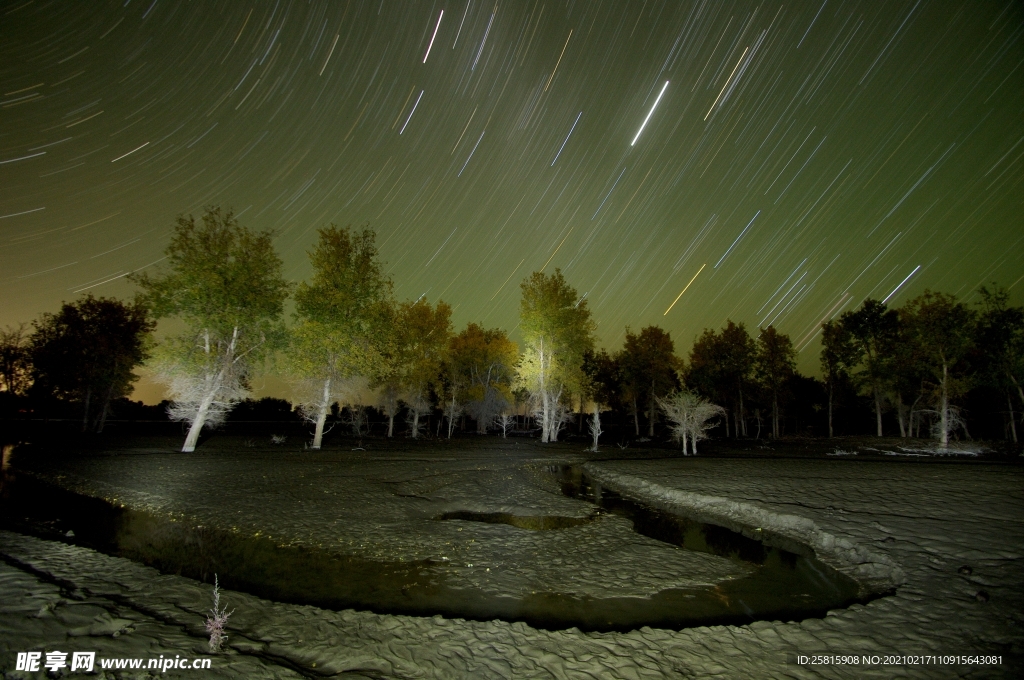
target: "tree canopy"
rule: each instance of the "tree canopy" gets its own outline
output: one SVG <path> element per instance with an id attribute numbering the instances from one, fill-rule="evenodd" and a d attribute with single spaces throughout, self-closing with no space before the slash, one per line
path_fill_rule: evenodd
<path id="1" fill-rule="evenodd" d="M 520 381 L 534 394 L 542 424 L 542 442 L 555 441 L 568 411 L 564 400 L 567 391 L 582 393 L 586 378 L 582 370 L 584 356 L 594 345 L 593 334 L 596 328 L 585 299 L 579 297 L 576 290 L 566 282 L 560 270 L 551 275 L 535 272 L 521 283 L 520 326 L 525 345 L 519 371 Z"/>
<path id="2" fill-rule="evenodd" d="M 384 273 L 376 249 L 374 232 L 368 229 L 358 233 L 332 225 L 319 231 L 318 243 L 309 254 L 313 269 L 312 280 L 300 282 L 295 294 L 296 310 L 287 362 L 292 373 L 300 378 L 300 411 L 316 425 L 312 448 L 320 449 L 326 417 L 332 403 L 344 392 L 347 380 L 357 375 L 370 376 L 384 350 L 382 343 L 392 302 L 392 283 Z"/>
<path id="3" fill-rule="evenodd" d="M 168 262 L 161 274 L 153 276 L 146 273 L 131 277 L 143 290 L 143 298 L 157 318 L 177 317 L 185 323 L 186 331 L 165 341 L 159 349 L 157 374 L 169 387 L 174 399 L 170 415 L 191 425 L 182 451 L 193 451 L 203 424 L 221 422 L 233 405 L 246 396 L 249 374 L 284 339 L 284 327 L 280 317 L 291 285 L 282 277 L 282 261 L 275 252 L 270 232 L 254 232 L 241 226 L 231 212 L 209 207 L 198 224 L 192 216 L 179 217 L 166 252 Z"/>
<path id="4" fill-rule="evenodd" d="M 44 314 L 36 323 L 31 339 L 32 380 L 36 391 L 79 402 L 82 406 L 82 431 L 92 426 L 99 432 L 103 429 L 111 400 L 128 395 L 138 376 L 132 371 L 148 357 L 148 337 L 155 324 L 148 318 L 147 309 L 139 302 L 128 304 L 121 301 L 88 295 L 78 301 L 64 304 L 56 314 Z"/>

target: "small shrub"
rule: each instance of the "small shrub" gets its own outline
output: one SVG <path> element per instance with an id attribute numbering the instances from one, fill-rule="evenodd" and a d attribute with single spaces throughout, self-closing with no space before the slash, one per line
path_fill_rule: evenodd
<path id="1" fill-rule="evenodd" d="M 219 584 L 215 573 L 215 584 L 213 590 L 213 607 L 210 611 L 210 615 L 206 617 L 205 628 L 210 636 L 209 641 L 209 645 L 211 652 L 219 652 L 223 643 L 226 641 L 228 636 L 224 632 L 224 627 L 228 619 L 233 612 L 227 612 L 226 607 L 222 609 L 220 606 L 220 599 Z"/>

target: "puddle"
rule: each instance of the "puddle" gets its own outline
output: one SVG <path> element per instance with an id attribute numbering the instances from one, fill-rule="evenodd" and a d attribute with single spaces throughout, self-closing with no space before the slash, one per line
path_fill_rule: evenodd
<path id="1" fill-rule="evenodd" d="M 278 545 L 263 537 L 193 526 L 173 518 L 115 506 L 102 499 L 84 496 L 25 477 L 9 477 L 4 487 L 3 520 L 4 528 L 80 545 L 147 564 L 161 571 L 211 582 L 216 572 L 222 586 L 272 600 L 335 609 L 352 608 L 380 613 L 490 620 L 522 621 L 541 629 L 579 628 L 586 631 L 626 631 L 645 626 L 678 629 L 697 625 L 742 624 L 757 620 L 793 620 L 823 616 L 827 610 L 856 602 L 857 583 L 816 560 L 808 549 L 801 555 L 716 526 L 701 524 L 646 508 L 591 485 L 579 468 L 553 468 L 565 493 L 597 505 L 591 517 L 518 516 L 505 513 L 449 512 L 435 519 L 440 521 L 457 520 L 507 524 L 523 530 L 567 530 L 590 521 L 601 512 L 613 512 L 631 519 L 637 532 L 654 539 L 754 565 L 750 576 L 723 582 L 714 588 L 667 589 L 648 597 L 593 598 L 541 592 L 522 597 L 500 596 L 460 585 L 457 575 L 448 574 L 445 561 L 388 562 L 336 555 L 325 550 Z"/>
<path id="2" fill-rule="evenodd" d="M 595 516 L 585 517 L 577 517 L 530 515 L 516 515 L 501 512 L 489 513 L 466 511 L 452 511 L 440 515 L 436 519 L 441 521 L 452 520 L 473 521 L 494 524 L 504 524 L 523 529 L 539 531 L 567 529 L 592 522 Z"/>

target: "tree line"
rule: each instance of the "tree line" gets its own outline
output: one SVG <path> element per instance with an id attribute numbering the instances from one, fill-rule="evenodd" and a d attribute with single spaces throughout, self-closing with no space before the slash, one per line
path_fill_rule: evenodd
<path id="1" fill-rule="evenodd" d="M 252 378 L 271 361 L 293 381 L 297 412 L 312 425 L 314 448 L 319 448 L 339 403 L 349 404 L 357 421 L 364 406 L 376 406 L 386 419 L 386 435 L 396 436 L 396 418 L 404 414 L 407 434 L 418 438 L 432 413 L 449 438 L 468 417 L 481 433 L 496 429 L 504 434 L 526 413 L 543 442 L 557 441 L 567 427 L 588 425 L 595 451 L 602 433 L 602 413 L 637 438 L 665 433 L 689 452 L 716 427 L 727 437 L 781 437 L 789 422 L 814 420 L 821 411 L 830 437 L 835 435 L 835 415 L 870 404 L 877 436 L 883 436 L 883 414 L 897 423 L 902 437 L 933 436 L 945 446 L 953 436 L 971 437 L 964 398 L 979 388 L 1003 401 L 1006 436 L 1016 443 L 1018 415 L 1024 404 L 1024 309 L 1010 306 L 1005 289 L 982 287 L 980 304 L 970 307 L 947 294 L 927 292 L 896 310 L 872 299 L 822 325 L 821 381 L 798 374 L 791 338 L 771 326 L 752 332 L 730 320 L 719 330 L 705 329 L 685 358 L 677 356 L 671 334 L 656 326 L 626 332 L 624 346 L 613 354 L 595 347 L 596 326 L 586 302 L 560 273 L 535 272 L 521 282 L 520 323 L 522 349 L 503 331 L 471 323 L 456 333 L 445 301 L 398 301 L 380 260 L 372 231 L 327 226 L 309 253 L 313 276 L 295 285 L 285 280 L 270 233 L 247 230 L 228 212 L 211 207 L 199 219 L 178 218 L 161 272 L 131 275 L 140 292 L 131 301 L 86 297 L 0 335 L 0 394 L 78 404 L 83 430 L 102 431 L 113 400 L 129 395 L 139 366 L 145 362 L 170 393 L 169 417 L 189 425 L 183 451 L 193 451 L 203 427 L 216 427 L 249 394 Z M 151 339 L 157 319 L 174 318 L 185 329 L 157 343 Z M 284 304 L 289 295 L 295 300 L 291 323 L 285 324 Z"/>

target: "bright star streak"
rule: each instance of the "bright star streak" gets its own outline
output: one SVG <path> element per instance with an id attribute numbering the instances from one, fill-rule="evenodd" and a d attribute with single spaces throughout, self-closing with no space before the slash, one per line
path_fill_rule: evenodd
<path id="1" fill-rule="evenodd" d="M 481 134 L 477 142 L 474 146 L 473 149 L 460 170 L 457 176 L 460 177 L 462 173 L 475 153 L 476 150 L 486 131 L 485 129 Z"/>
<path id="2" fill-rule="evenodd" d="M 610 196 L 615 187 L 625 172 L 626 168 L 624 167 L 622 171 L 598 208 L 595 212 L 591 219 L 592 220 L 594 219 Z"/>
<path id="3" fill-rule="evenodd" d="M 422 89 L 410 113 L 402 127 L 399 134 L 401 135 L 411 119 L 422 96 L 424 92 Z"/>
<path id="4" fill-rule="evenodd" d="M 441 10 L 439 18 L 427 50 L 422 63 L 426 63 L 428 57 L 434 41 L 442 19 L 443 17 L 443 10 Z"/>
<path id="5" fill-rule="evenodd" d="M 884 305 L 921 267 L 919 264 L 882 302 Z"/>
<path id="6" fill-rule="evenodd" d="M 631 143 L 632 147 L 636 142 L 646 125 L 654 111 L 670 81 L 666 80 L 658 96 Z"/>
<path id="7" fill-rule="evenodd" d="M 552 167 L 555 163 L 560 154 L 572 133 L 582 114 L 582 110 L 578 115 L 576 120 L 570 130 L 554 159 L 549 167 Z"/>
<path id="8" fill-rule="evenodd" d="M 744 51 L 725 84 L 714 102 L 704 118 L 705 122 L 714 109 L 722 95 L 731 81 L 736 72 L 736 71 L 750 47 L 744 49 Z"/>
<path id="9" fill-rule="evenodd" d="M 150 144 L 147 142 L 127 153 L 120 156 L 116 158 L 111 161 L 112 163 L 124 158 L 132 154 Z"/>
<path id="10" fill-rule="evenodd" d="M 756 219 L 760 212 L 760 209 L 758 211 L 741 233 L 725 253 L 716 264 L 713 268 L 717 268 L 740 240 Z"/>
<path id="11" fill-rule="evenodd" d="M 673 302 L 669 307 L 663 314 L 663 317 L 667 315 L 686 291 L 701 272 L 706 266 L 705 262 L 698 271 Z"/>
<path id="12" fill-rule="evenodd" d="M 556 63 L 555 67 L 546 83 L 544 90 L 546 93 L 556 72 L 561 59 L 564 53 L 572 34 L 572 30 L 571 29 L 569 35 L 557 62 Z"/>

